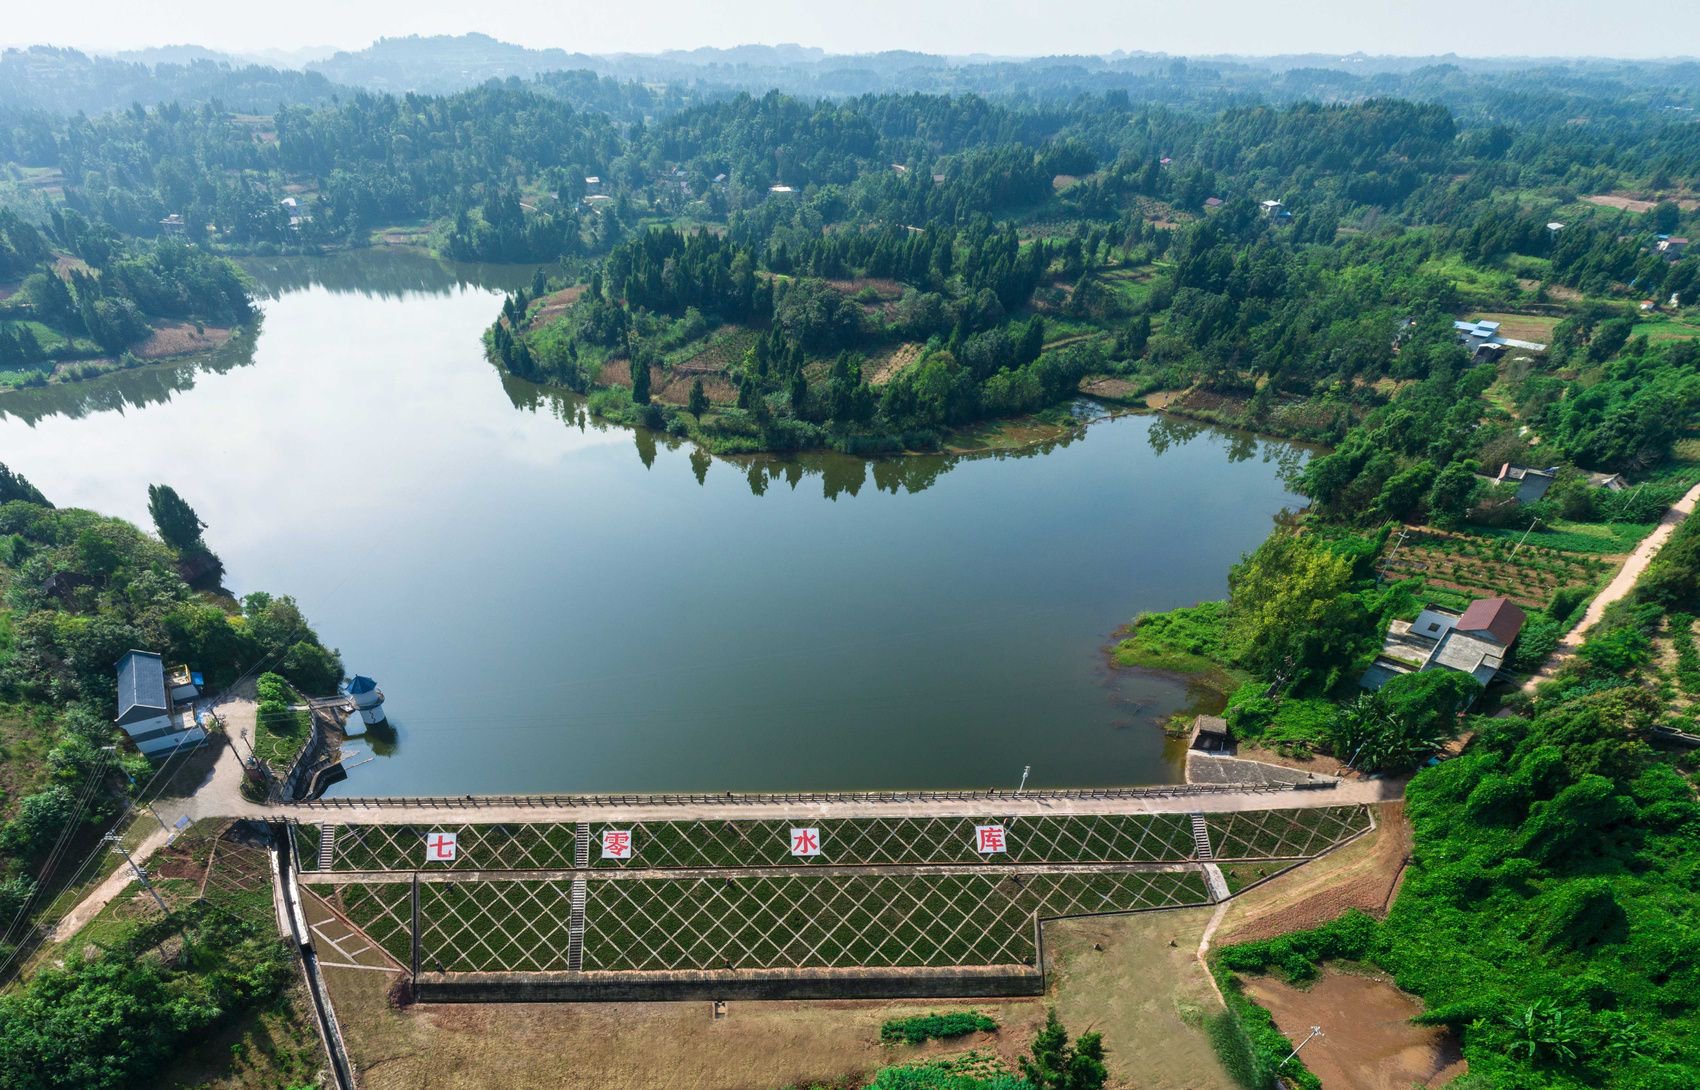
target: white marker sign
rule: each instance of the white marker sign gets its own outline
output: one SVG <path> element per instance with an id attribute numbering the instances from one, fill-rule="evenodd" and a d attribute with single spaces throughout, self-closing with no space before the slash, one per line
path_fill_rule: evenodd
<path id="1" fill-rule="evenodd" d="M 819 828 L 791 828 L 790 833 L 790 851 L 794 857 L 818 857 L 822 851 L 822 843 Z"/>
<path id="2" fill-rule="evenodd" d="M 457 855 L 457 834 L 450 832 L 432 832 L 425 837 L 425 859 L 426 863 L 439 862 L 453 862 Z"/>
<path id="3" fill-rule="evenodd" d="M 630 859 L 633 854 L 633 839 L 631 830 L 604 830 L 602 834 L 601 855 L 603 859 Z"/>
<path id="4" fill-rule="evenodd" d="M 1007 849 L 1004 828 L 1000 823 L 991 825 L 979 825 L 975 827 L 975 836 L 976 850 L 982 854 L 1005 853 Z"/>

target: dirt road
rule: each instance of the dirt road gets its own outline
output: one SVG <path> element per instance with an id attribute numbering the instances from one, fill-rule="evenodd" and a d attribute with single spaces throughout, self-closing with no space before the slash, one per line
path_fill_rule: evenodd
<path id="1" fill-rule="evenodd" d="M 108 904 L 117 897 L 136 880 L 129 866 L 120 865 L 54 925 L 48 937 L 49 942 L 60 942 L 73 936 Z M 168 829 L 154 828 L 131 852 L 131 856 L 140 866 L 165 844 L 169 836 Z"/>
<path id="2" fill-rule="evenodd" d="M 1564 663 L 1579 649 L 1587 634 L 1599 621 L 1609 606 L 1627 595 L 1646 568 L 1678 526 L 1695 508 L 1700 499 L 1700 485 L 1696 485 L 1668 510 L 1655 528 L 1633 551 L 1617 574 L 1602 592 L 1593 599 L 1580 622 L 1560 642 L 1541 668 L 1533 674 L 1523 686 L 1523 691 L 1532 692 L 1538 684 L 1550 679 Z"/>

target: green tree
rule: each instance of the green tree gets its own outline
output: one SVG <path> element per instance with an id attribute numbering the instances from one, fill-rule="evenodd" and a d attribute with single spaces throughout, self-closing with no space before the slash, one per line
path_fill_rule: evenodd
<path id="1" fill-rule="evenodd" d="M 651 382 L 649 365 L 635 353 L 630 365 L 632 384 L 632 399 L 636 404 L 645 405 L 649 404 L 651 399 Z"/>
<path id="2" fill-rule="evenodd" d="M 1477 475 L 1478 467 L 1473 461 L 1456 461 L 1443 468 L 1434 479 L 1426 500 L 1431 518 L 1438 526 L 1454 526 L 1462 522 L 1483 484 Z"/>
<path id="3" fill-rule="evenodd" d="M 1048 1013 L 1046 1024 L 1035 1037 L 1030 1054 L 1020 1057 L 1019 1068 L 1022 1077 L 1039 1090 L 1101 1090 L 1108 1076 L 1103 1060 L 1105 1052 L 1100 1034 L 1093 1032 L 1084 1033 L 1072 1044 L 1053 1007 Z"/>
<path id="4" fill-rule="evenodd" d="M 206 527 L 191 506 L 169 485 L 149 485 L 148 492 L 150 514 L 162 540 L 179 553 L 203 548 L 202 532 Z"/>
<path id="5" fill-rule="evenodd" d="M 1457 734 L 1459 714 L 1472 703 L 1482 687 L 1469 675 L 1449 670 L 1437 670 L 1394 676 L 1377 692 L 1361 694 L 1337 720 L 1329 736 L 1336 757 L 1365 772 L 1404 772 L 1416 767 Z"/>
<path id="6" fill-rule="evenodd" d="M 801 417 L 805 412 L 808 400 L 808 384 L 805 376 L 800 369 L 792 377 L 789 388 L 789 401 L 792 412 Z"/>
<path id="7" fill-rule="evenodd" d="M 703 415 L 708 411 L 709 403 L 702 381 L 699 377 L 693 383 L 690 390 L 688 408 L 691 414 L 700 420 Z"/>
<path id="8" fill-rule="evenodd" d="M 15 473 L 3 463 L 0 463 L 0 503 L 21 501 L 47 507 L 52 506 L 38 489 L 21 474 Z"/>
<path id="9" fill-rule="evenodd" d="M 1351 592 L 1351 562 L 1308 536 L 1278 531 L 1232 569 L 1226 619 L 1229 645 L 1237 661 L 1258 676 L 1272 681 L 1325 688 L 1353 663 L 1374 634 L 1372 622 L 1360 599 Z"/>

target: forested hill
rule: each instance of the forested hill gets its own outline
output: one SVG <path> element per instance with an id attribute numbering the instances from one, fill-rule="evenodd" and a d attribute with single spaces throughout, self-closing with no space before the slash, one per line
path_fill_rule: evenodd
<path id="1" fill-rule="evenodd" d="M 201 58 L 181 63 L 146 64 L 86 55 L 76 50 L 37 46 L 25 50 L 7 49 L 0 56 L 0 107 L 71 115 L 79 113 L 98 114 L 125 109 L 136 103 L 220 103 L 223 107 L 241 112 L 268 113 L 283 105 L 323 105 L 332 101 L 340 90 L 322 74 Z"/>

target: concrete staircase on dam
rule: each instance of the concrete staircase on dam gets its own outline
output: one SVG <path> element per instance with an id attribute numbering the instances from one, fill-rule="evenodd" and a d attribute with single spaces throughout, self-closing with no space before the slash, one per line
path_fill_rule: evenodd
<path id="1" fill-rule="evenodd" d="M 586 913 L 587 891 L 585 878 L 580 874 L 573 879 L 570 896 L 569 933 L 568 938 L 568 971 L 582 972 Z M 589 867 L 590 856 L 590 825 L 582 822 L 577 825 L 575 849 L 575 868 L 581 872 Z"/>
<path id="2" fill-rule="evenodd" d="M 327 823 L 320 826 L 320 838 L 318 858 L 318 870 L 322 872 L 331 870 L 334 862 L 334 852 L 337 826 Z"/>
<path id="3" fill-rule="evenodd" d="M 1195 858 L 1207 861 L 1214 858 L 1208 835 L 1208 830 L 1204 814 L 1195 812 L 1189 815 L 1191 823 L 1193 839 L 1195 844 Z"/>

